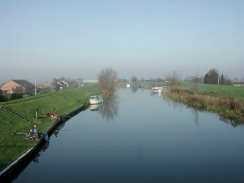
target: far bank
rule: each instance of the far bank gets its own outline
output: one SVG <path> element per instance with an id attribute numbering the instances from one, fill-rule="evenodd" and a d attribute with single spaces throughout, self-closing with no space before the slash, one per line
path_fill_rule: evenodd
<path id="1" fill-rule="evenodd" d="M 181 86 L 177 87 L 171 87 L 167 95 L 171 98 L 176 101 L 192 107 L 216 113 L 222 116 L 223 120 L 238 123 L 244 123 L 244 87 L 229 86 L 223 85 L 203 84 L 199 84 L 197 87 L 192 84 L 186 84 L 186 83 Z"/>

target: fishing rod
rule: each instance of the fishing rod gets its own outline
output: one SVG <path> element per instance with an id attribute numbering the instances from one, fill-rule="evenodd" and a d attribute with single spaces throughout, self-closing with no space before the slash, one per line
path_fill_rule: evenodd
<path id="1" fill-rule="evenodd" d="M 84 128 L 84 126 L 82 127 L 77 127 L 68 129 L 62 130 L 59 131 L 65 131 L 74 130 L 82 128 Z"/>

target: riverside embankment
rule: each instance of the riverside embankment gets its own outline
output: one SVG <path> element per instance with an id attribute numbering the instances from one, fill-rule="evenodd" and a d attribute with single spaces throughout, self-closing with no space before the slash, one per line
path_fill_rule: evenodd
<path id="1" fill-rule="evenodd" d="M 222 116 L 226 120 L 230 120 L 239 123 L 243 123 L 244 119 L 244 87 L 240 87 L 221 85 L 207 85 L 199 84 L 197 88 L 192 84 L 183 84 L 183 86 L 177 87 L 172 87 L 169 91 L 167 95 L 172 99 L 178 102 L 186 104 L 190 107 L 194 107 L 199 109 L 213 112 L 218 114 Z"/>
<path id="2" fill-rule="evenodd" d="M 14 101 L 0 103 L 0 135 L 1 133 L 0 142 L 0 171 L 1 171 L 10 164 L 36 144 L 36 142 L 32 140 L 25 140 L 25 133 L 29 132 L 30 128 L 36 123 L 38 131 L 43 132 L 48 130 L 55 122 L 47 116 L 47 113 L 51 112 L 55 109 L 57 109 L 59 115 L 62 116 L 66 115 L 70 113 L 87 102 L 88 102 L 88 97 L 92 94 L 100 92 L 96 85 L 86 85 L 86 86 L 69 90 L 58 91 L 33 97 L 28 97 L 23 99 L 13 100 Z M 36 108 L 38 108 L 37 117 L 35 117 L 36 113 Z"/>

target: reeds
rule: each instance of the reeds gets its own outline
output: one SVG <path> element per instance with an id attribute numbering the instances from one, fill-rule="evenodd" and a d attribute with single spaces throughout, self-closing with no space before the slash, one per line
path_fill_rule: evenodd
<path id="1" fill-rule="evenodd" d="M 238 120 L 244 120 L 244 101 L 236 98 L 232 96 L 224 96 L 212 91 L 208 92 L 193 92 L 192 90 L 186 89 L 175 88 L 171 88 L 169 96 L 175 100 L 183 103 L 190 106 L 214 112 L 226 117 Z"/>

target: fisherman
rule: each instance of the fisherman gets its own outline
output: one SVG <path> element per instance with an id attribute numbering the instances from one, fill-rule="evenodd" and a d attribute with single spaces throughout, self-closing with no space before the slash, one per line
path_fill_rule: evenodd
<path id="1" fill-rule="evenodd" d="M 39 134 L 37 130 L 36 125 L 35 125 L 30 129 L 30 133 L 28 133 L 32 136 L 36 136 L 35 137 L 37 140 L 39 138 Z"/>

